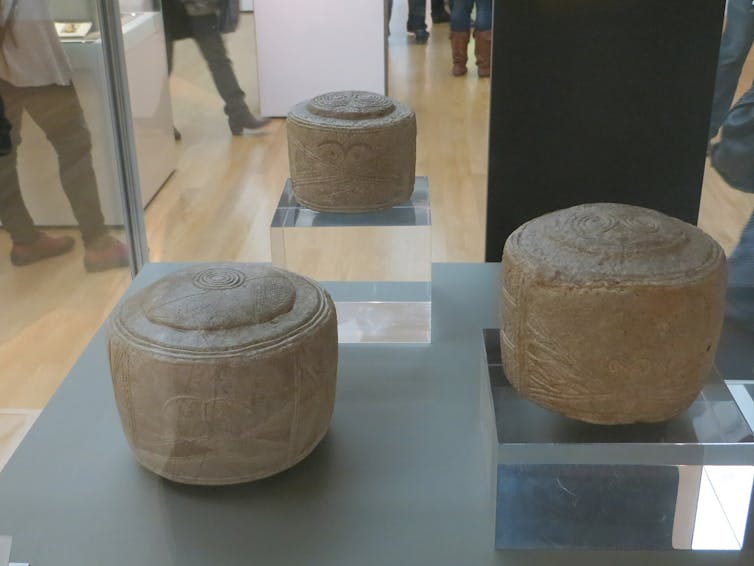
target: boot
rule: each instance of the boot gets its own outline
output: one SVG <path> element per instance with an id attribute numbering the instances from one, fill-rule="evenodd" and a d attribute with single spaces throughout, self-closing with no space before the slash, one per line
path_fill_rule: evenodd
<path id="1" fill-rule="evenodd" d="M 486 31 L 475 31 L 474 35 L 475 41 L 475 54 L 479 77 L 489 77 L 490 75 L 492 32 L 491 29 Z"/>
<path id="2" fill-rule="evenodd" d="M 467 73 L 467 69 L 466 65 L 468 56 L 467 52 L 470 35 L 470 31 L 457 32 L 453 31 L 451 33 L 451 40 L 453 63 L 452 72 L 453 76 L 461 76 Z"/>

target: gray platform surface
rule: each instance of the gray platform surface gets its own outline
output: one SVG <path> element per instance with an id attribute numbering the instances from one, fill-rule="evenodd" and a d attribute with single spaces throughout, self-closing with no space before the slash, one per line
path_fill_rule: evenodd
<path id="1" fill-rule="evenodd" d="M 493 510 L 480 422 L 481 329 L 496 326 L 498 264 L 436 264 L 433 274 L 433 344 L 413 346 L 341 345 L 336 408 L 330 432 L 312 455 L 295 468 L 267 480 L 231 488 L 193 488 L 170 483 L 140 468 L 133 460 L 124 439 L 113 400 L 102 332 L 97 334 L 0 477 L 0 533 L 14 536 L 11 559 L 37 566 L 132 566 L 281 565 L 388 566 L 417 565 L 447 566 L 508 564 L 515 565 L 702 565 L 754 564 L 752 553 L 494 551 Z M 174 269 L 178 264 L 153 264 L 146 267 L 131 288 L 139 288 Z"/>

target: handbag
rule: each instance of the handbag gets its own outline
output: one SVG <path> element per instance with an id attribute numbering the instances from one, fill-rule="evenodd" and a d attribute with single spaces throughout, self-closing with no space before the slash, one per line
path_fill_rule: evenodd
<path id="1" fill-rule="evenodd" d="M 712 147 L 711 156 L 711 164 L 725 181 L 732 187 L 748 193 L 754 193 L 754 87 L 751 88 L 734 105 L 727 113 L 722 124 L 720 141 Z"/>

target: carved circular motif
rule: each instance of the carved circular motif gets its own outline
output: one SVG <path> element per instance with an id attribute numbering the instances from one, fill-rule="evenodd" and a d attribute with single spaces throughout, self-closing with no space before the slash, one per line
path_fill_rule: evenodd
<path id="1" fill-rule="evenodd" d="M 241 272 L 235 269 L 229 268 L 209 268 L 198 273 L 193 280 L 193 284 L 199 288 L 209 290 L 226 290 L 236 288 L 242 286 L 246 281 L 246 276 Z"/>
<path id="2" fill-rule="evenodd" d="M 506 245 L 507 253 L 524 255 L 530 263 L 551 274 L 553 281 L 602 284 L 606 281 L 634 282 L 644 284 L 687 280 L 692 277 L 705 277 L 714 271 L 724 255 L 720 246 L 696 227 L 653 210 L 635 206 L 612 203 L 597 203 L 576 206 L 544 215 L 521 226 L 510 237 Z"/>
<path id="3" fill-rule="evenodd" d="M 199 355 L 228 352 L 266 347 L 307 328 L 326 306 L 326 293 L 310 280 L 278 268 L 243 264 L 218 264 L 192 267 L 171 273 L 130 297 L 114 315 L 114 325 L 134 342 L 175 354 L 192 353 Z"/>
<path id="4" fill-rule="evenodd" d="M 549 237 L 577 250 L 589 252 L 608 249 L 628 253 L 651 253 L 674 248 L 684 243 L 687 238 L 680 226 L 666 222 L 661 223 L 659 215 L 652 211 L 635 208 L 620 212 L 608 211 L 595 207 L 584 207 L 576 213 L 568 216 L 559 228 L 549 233 Z"/>
<path id="5" fill-rule="evenodd" d="M 387 115 L 395 110 L 395 105 L 392 100 L 380 94 L 362 91 L 342 91 L 323 94 L 312 99 L 308 105 L 309 111 L 315 115 L 330 118 L 358 120 L 379 118 Z"/>

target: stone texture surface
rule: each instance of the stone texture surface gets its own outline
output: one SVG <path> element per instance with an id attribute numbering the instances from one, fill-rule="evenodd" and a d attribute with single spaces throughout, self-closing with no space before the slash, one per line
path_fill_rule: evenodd
<path id="1" fill-rule="evenodd" d="M 355 213 L 384 209 L 409 199 L 414 188 L 416 152 L 416 121 L 414 112 L 403 104 L 382 95 L 359 91 L 344 91 L 324 94 L 294 106 L 286 117 L 291 178 L 294 195 L 302 205 L 318 211 Z"/>
<path id="2" fill-rule="evenodd" d="M 552 213 L 524 224 L 510 236 L 504 248 L 501 317 L 501 345 L 506 376 L 521 393 L 541 406 L 582 421 L 606 424 L 665 421 L 689 406 L 698 394 L 712 364 L 722 324 L 726 281 L 726 261 L 721 247 L 698 228 L 648 209 L 618 204 L 587 204 Z"/>
<path id="3" fill-rule="evenodd" d="M 269 476 L 296 464 L 310 453 L 326 433 L 334 406 L 338 345 L 335 307 L 329 295 L 316 282 L 278 268 L 246 264 L 201 265 L 175 272 L 129 298 L 116 308 L 108 322 L 109 357 L 115 397 L 126 437 L 137 460 L 148 469 L 164 477 L 181 483 L 211 485 L 240 483 Z"/>

